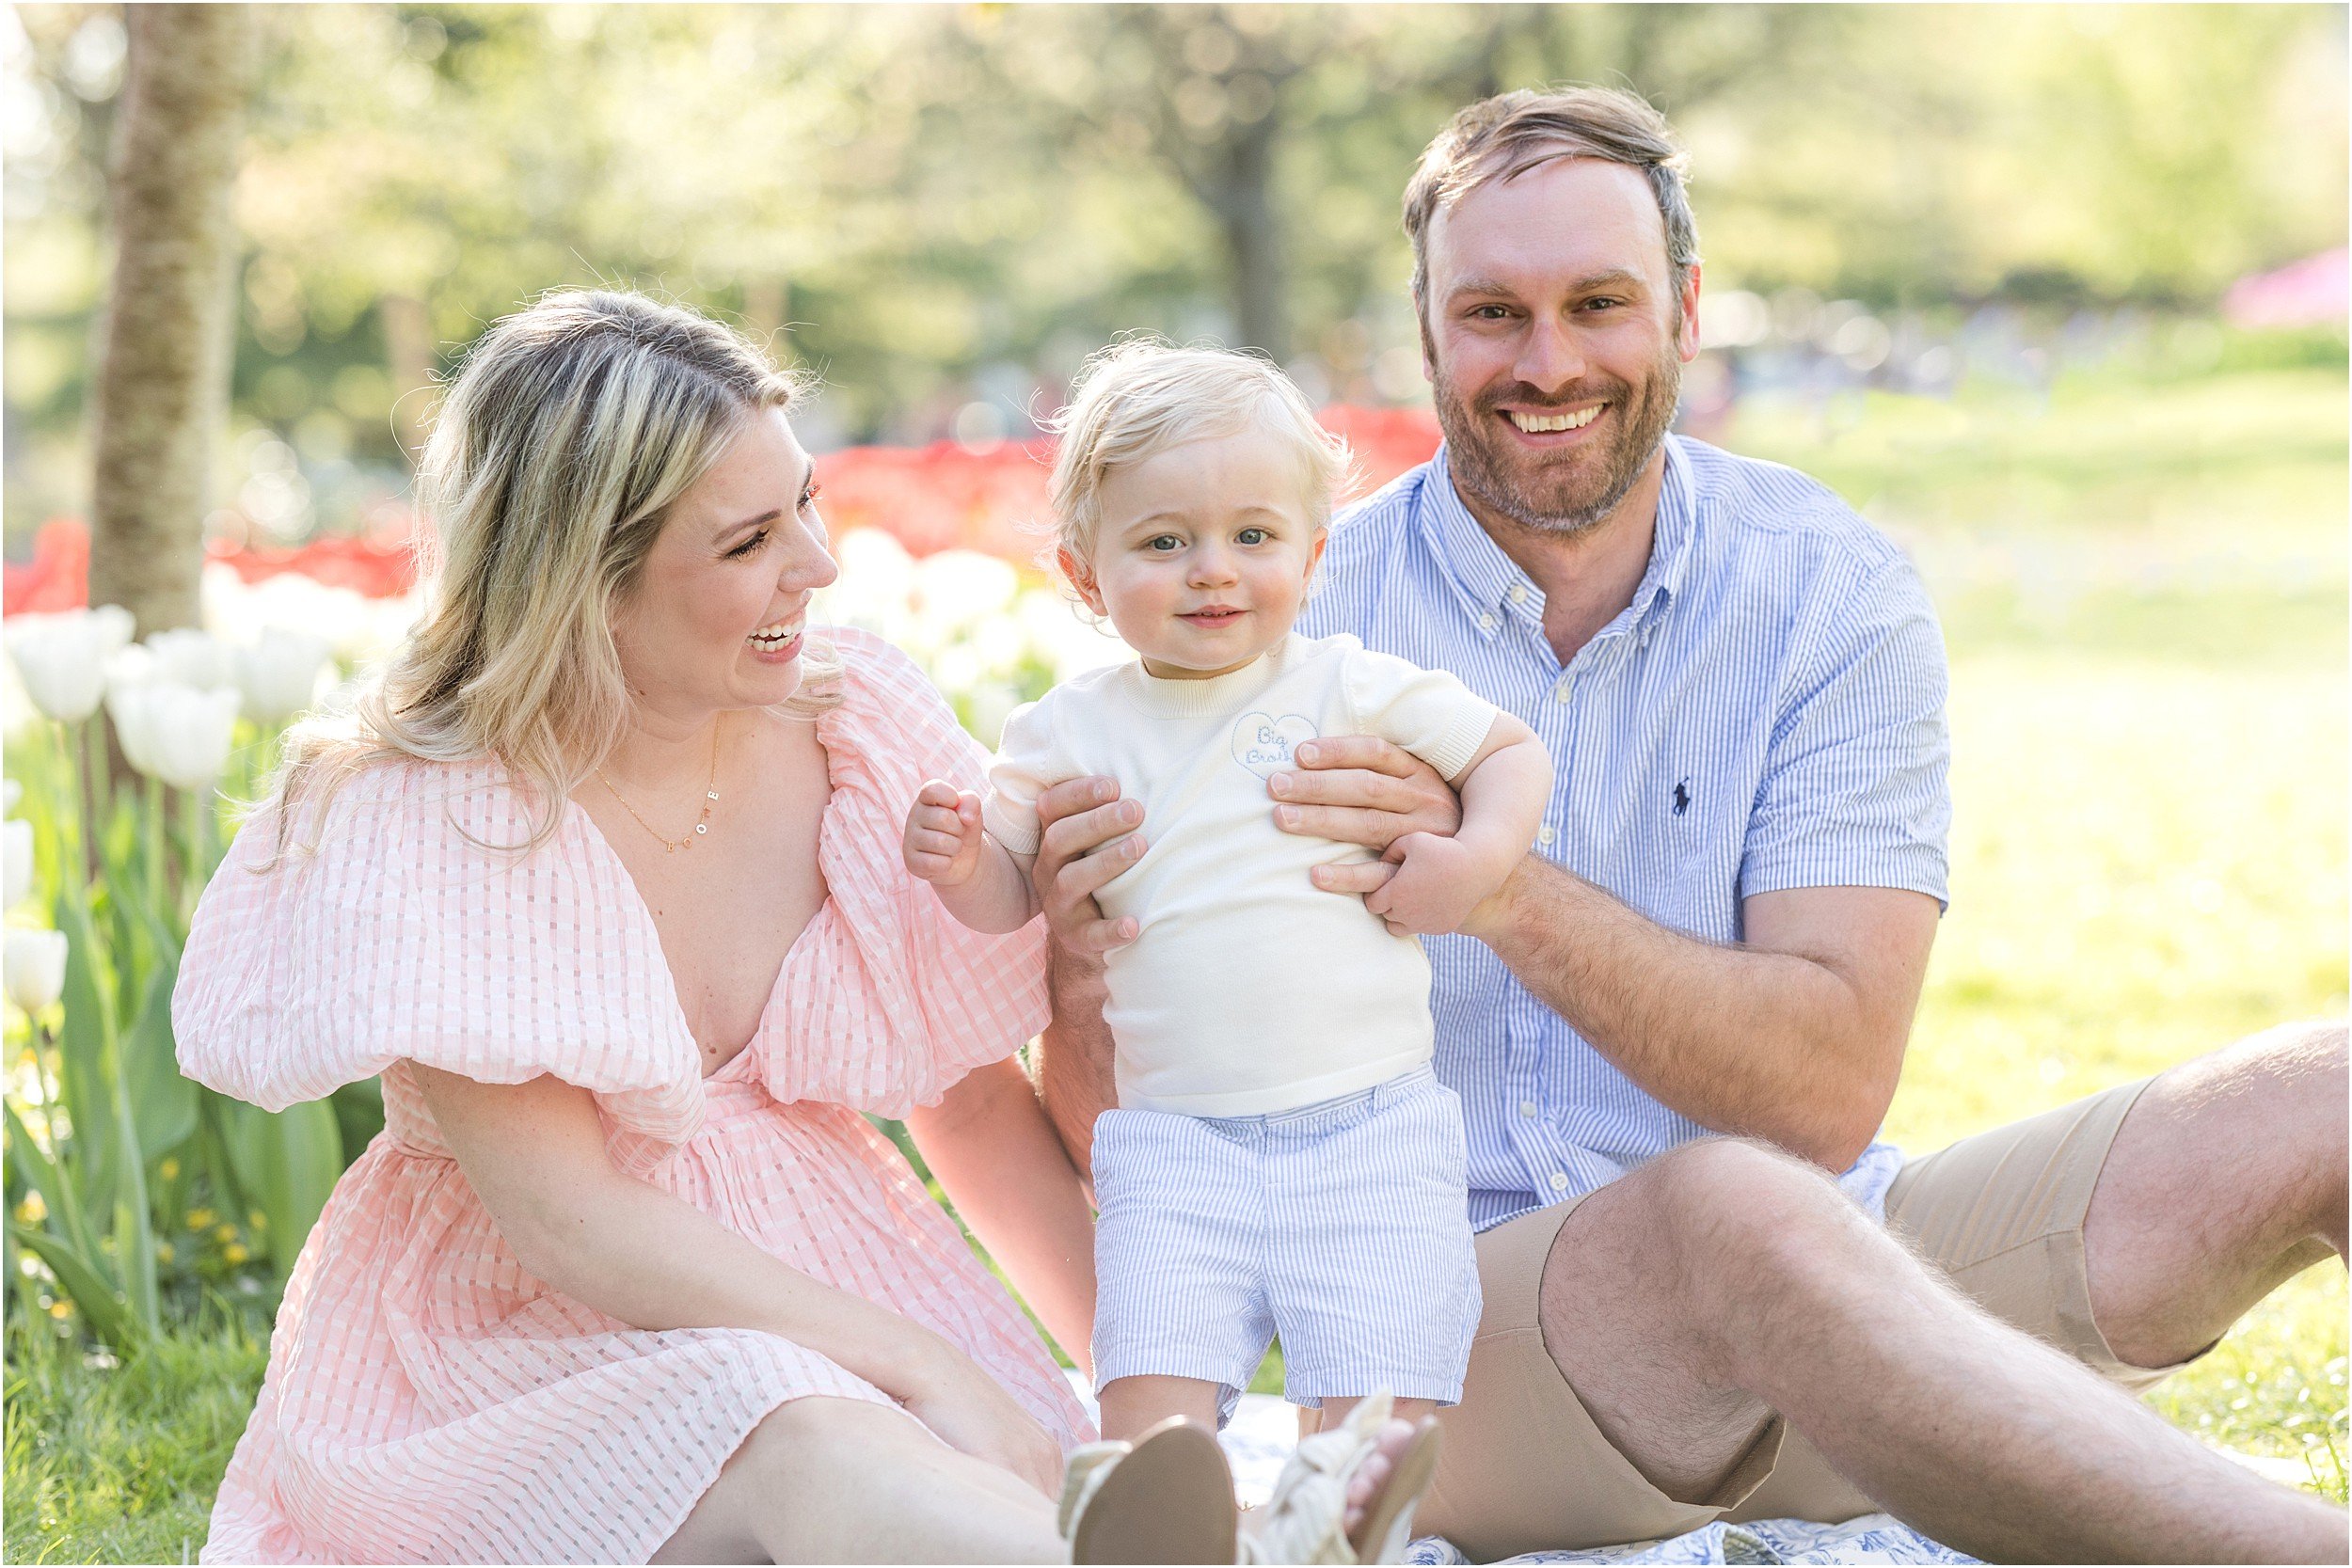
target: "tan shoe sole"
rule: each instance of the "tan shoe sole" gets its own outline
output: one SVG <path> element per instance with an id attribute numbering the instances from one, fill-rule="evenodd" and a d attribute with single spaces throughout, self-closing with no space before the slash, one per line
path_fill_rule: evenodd
<path id="1" fill-rule="evenodd" d="M 1238 1516 L 1230 1468 L 1216 1439 L 1206 1428 L 1182 1418 L 1171 1418 L 1146 1432 L 1102 1482 L 1081 1515 L 1072 1541 L 1073 1564 L 1233 1564 Z"/>
<path id="2" fill-rule="evenodd" d="M 1404 1453 L 1395 1461 L 1389 1480 L 1350 1541 L 1359 1563 L 1389 1563 L 1401 1561 L 1404 1547 L 1409 1543 L 1412 1513 L 1434 1479 L 1438 1457 L 1440 1433 L 1434 1420 L 1423 1419 Z"/>

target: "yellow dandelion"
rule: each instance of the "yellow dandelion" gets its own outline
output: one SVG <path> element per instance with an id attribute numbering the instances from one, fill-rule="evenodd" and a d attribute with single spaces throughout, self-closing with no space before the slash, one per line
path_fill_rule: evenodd
<path id="1" fill-rule="evenodd" d="M 268 1225 L 267 1215 L 262 1211 L 255 1209 L 248 1212 L 248 1224 L 250 1228 L 257 1231 L 266 1229 Z"/>
<path id="2" fill-rule="evenodd" d="M 224 1243 L 233 1243 L 237 1234 L 235 1226 L 224 1223 L 215 1227 L 212 1233 L 215 1241 Z"/>
<path id="3" fill-rule="evenodd" d="M 192 1231 L 201 1231 L 212 1226 L 217 1217 L 213 1210 L 200 1207 L 189 1211 L 186 1215 L 187 1227 Z"/>
<path id="4" fill-rule="evenodd" d="M 167 1264 L 173 1261 L 176 1253 L 170 1243 L 159 1243 L 156 1246 L 156 1256 L 159 1262 Z"/>
<path id="5" fill-rule="evenodd" d="M 167 1180 L 176 1180 L 181 1173 L 181 1165 L 175 1157 L 167 1157 L 159 1163 L 158 1172 L 162 1179 Z"/>
<path id="6" fill-rule="evenodd" d="M 64 1298 L 53 1301 L 48 1309 L 49 1313 L 54 1319 L 62 1320 L 71 1316 L 73 1310 L 72 1303 Z"/>
<path id="7" fill-rule="evenodd" d="M 251 1256 L 246 1248 L 241 1243 L 231 1242 L 223 1248 L 223 1257 L 225 1261 L 231 1265 L 243 1264 Z"/>

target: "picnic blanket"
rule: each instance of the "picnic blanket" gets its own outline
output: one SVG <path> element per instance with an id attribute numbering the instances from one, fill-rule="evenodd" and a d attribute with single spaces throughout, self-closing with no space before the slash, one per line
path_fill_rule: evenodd
<path id="1" fill-rule="evenodd" d="M 1883 1513 L 1830 1526 L 1792 1520 L 1757 1521 L 1735 1525 L 1718 1522 L 1677 1537 L 1600 1549 L 1530 1553 L 1504 1560 L 1527 1564 L 1972 1563 L 1978 1560 L 1931 1541 Z M 1275 1395 L 1245 1395 L 1221 1438 L 1233 1470 L 1238 1497 L 1246 1506 L 1265 1500 L 1296 1437 L 1296 1412 Z M 1470 1561 L 1442 1537 L 1429 1536 L 1413 1541 L 1405 1561 L 1423 1565 L 1463 1564 Z"/>

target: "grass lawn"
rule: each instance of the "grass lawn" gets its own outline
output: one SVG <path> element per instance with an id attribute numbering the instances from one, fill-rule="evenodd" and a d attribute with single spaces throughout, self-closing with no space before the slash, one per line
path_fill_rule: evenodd
<path id="1" fill-rule="evenodd" d="M 2047 404 L 1875 400 L 1826 411 L 1760 406 L 1744 410 L 1728 444 L 1802 466 L 1832 483 L 1914 550 L 1943 607 L 1953 659 L 1954 887 L 1889 1135 L 1916 1151 L 2170 1064 L 2280 1020 L 2346 1009 L 2345 379 L 2341 373 L 2293 371 L 2159 387 L 2061 386 Z M 6 1413 L 6 1560 L 58 1562 L 192 1560 L 212 1493 L 260 1378 L 260 1347 L 227 1329 L 172 1339 L 119 1370 L 11 1342 Z M 2331 1262 L 2293 1282 L 2151 1402 L 2183 1427 L 2239 1451 L 2306 1461 L 2319 1489 L 2344 1496 L 2346 1299 L 2344 1269 Z"/>

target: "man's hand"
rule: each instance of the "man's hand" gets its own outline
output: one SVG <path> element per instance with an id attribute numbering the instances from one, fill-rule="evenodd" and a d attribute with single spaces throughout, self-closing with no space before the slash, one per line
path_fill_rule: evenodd
<path id="1" fill-rule="evenodd" d="M 1116 780 L 1096 776 L 1065 781 L 1041 792 L 1036 803 L 1043 833 L 1031 873 L 1036 893 L 1056 941 L 1073 954 L 1095 956 L 1135 941 L 1138 925 L 1133 917 L 1106 919 L 1094 896 L 1104 884 L 1140 860 L 1146 847 L 1140 833 L 1133 832 L 1144 819 L 1140 803 L 1120 799 Z"/>
<path id="2" fill-rule="evenodd" d="M 1277 826 L 1285 832 L 1365 846 L 1382 853 L 1381 861 L 1315 867 L 1311 877 L 1316 886 L 1327 891 L 1361 895 L 1374 893 L 1389 881 L 1403 855 L 1397 841 L 1416 832 L 1450 837 L 1461 822 L 1459 800 L 1434 768 L 1395 745 L 1374 736 L 1328 737 L 1300 744 L 1295 752 L 1296 770 L 1273 774 L 1269 782 Z"/>

